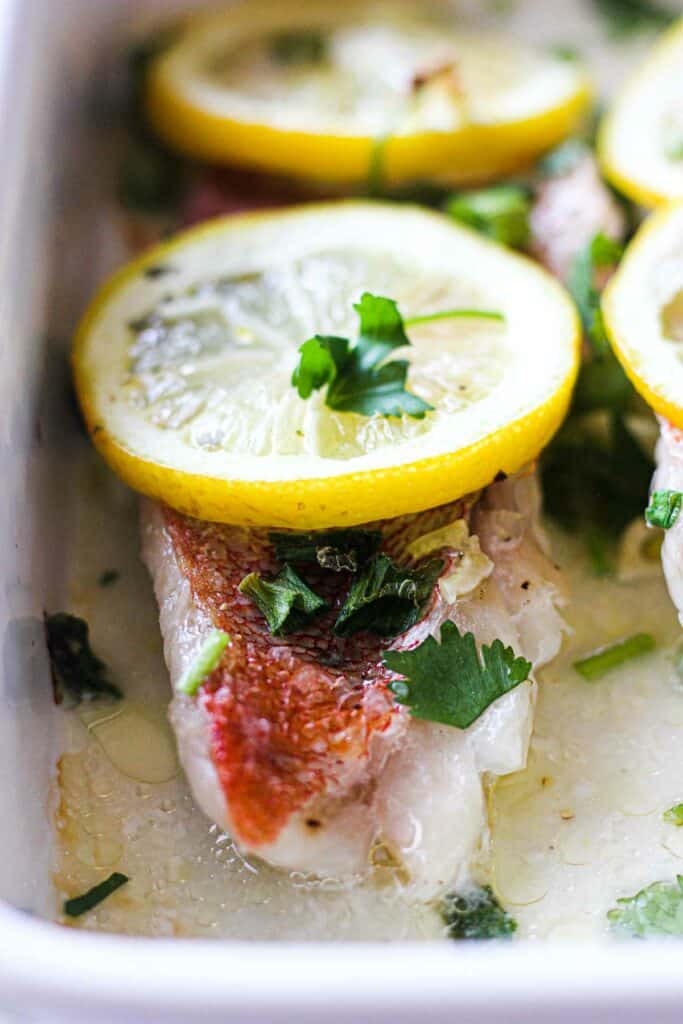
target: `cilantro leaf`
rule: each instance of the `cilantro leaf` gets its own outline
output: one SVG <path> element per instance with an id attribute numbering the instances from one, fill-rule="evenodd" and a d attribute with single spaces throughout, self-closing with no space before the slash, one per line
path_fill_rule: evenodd
<path id="1" fill-rule="evenodd" d="M 517 921 L 500 905 L 489 885 L 470 890 L 464 894 L 448 893 L 442 901 L 441 915 L 447 927 L 448 937 L 454 939 L 487 939 L 510 938 L 517 929 Z"/>
<path id="2" fill-rule="evenodd" d="M 77 704 L 101 698 L 122 699 L 124 693 L 110 680 L 107 665 L 95 655 L 90 645 L 88 624 L 82 619 L 67 613 L 61 612 L 45 616 L 46 637 L 56 702 L 60 703 L 65 695 Z"/>
<path id="3" fill-rule="evenodd" d="M 316 563 L 322 568 L 337 572 L 345 570 L 355 573 L 378 549 L 381 543 L 382 535 L 380 531 L 355 530 L 333 530 L 303 533 L 295 532 L 270 532 L 269 537 L 275 548 L 276 557 L 282 562 L 305 563 Z"/>
<path id="4" fill-rule="evenodd" d="M 683 826 L 683 803 L 679 803 L 666 810 L 663 814 L 663 820 L 667 823 L 672 824 L 678 827 Z"/>
<path id="5" fill-rule="evenodd" d="M 666 530 L 672 527 L 678 519 L 683 501 L 683 493 L 675 490 L 658 490 L 651 493 L 649 503 L 645 511 L 645 519 L 649 525 L 662 528 Z"/>
<path id="6" fill-rule="evenodd" d="M 631 897 L 624 897 L 617 900 L 617 906 L 608 911 L 607 916 L 613 929 L 631 936 L 641 938 L 668 936 L 683 936 L 683 875 L 678 875 L 675 881 L 667 882 L 661 881 L 652 883 Z"/>
<path id="7" fill-rule="evenodd" d="M 300 346 L 300 359 L 291 379 L 301 398 L 307 399 L 313 391 L 327 385 L 326 406 L 339 411 L 355 412 L 368 416 L 377 413 L 386 416 L 408 415 L 419 419 L 433 407 L 405 389 L 408 367 L 406 360 L 385 361 L 396 348 L 410 346 L 397 305 L 393 300 L 365 292 L 354 306 L 360 317 L 359 335 L 356 345 L 352 347 L 347 339 L 317 335 Z"/>
<path id="8" fill-rule="evenodd" d="M 259 573 L 253 572 L 246 576 L 239 585 L 239 591 L 249 597 L 262 613 L 273 636 L 280 637 L 299 631 L 316 615 L 327 607 L 326 602 L 311 590 L 290 566 L 285 564 L 278 574 L 272 579 L 263 578 Z"/>
<path id="9" fill-rule="evenodd" d="M 643 30 L 656 30 L 663 29 L 671 23 L 676 16 L 672 10 L 650 0 L 593 0 L 598 11 L 608 24 L 612 35 L 616 37 L 622 37 Z"/>
<path id="10" fill-rule="evenodd" d="M 389 687 L 399 703 L 409 706 L 413 717 L 466 729 L 470 726 L 493 702 L 528 678 L 532 665 L 496 638 L 490 646 L 482 645 L 480 660 L 473 634 L 469 632 L 462 636 L 454 622 L 447 621 L 442 625 L 439 644 L 432 635 L 411 651 L 383 651 L 383 661 L 390 670 L 405 677 L 390 683 Z"/>
<path id="11" fill-rule="evenodd" d="M 129 877 L 119 872 L 114 872 L 106 879 L 79 896 L 65 901 L 63 905 L 63 911 L 67 916 L 76 917 L 92 909 L 114 892 L 129 881 Z"/>
<path id="12" fill-rule="evenodd" d="M 354 579 L 334 626 L 334 633 L 345 636 L 361 631 L 367 631 L 383 636 L 392 636 L 403 632 L 416 622 L 430 596 L 444 564 L 439 560 L 431 560 L 423 568 L 411 569 L 397 566 L 387 554 L 380 553 L 376 555 Z"/>
<path id="13" fill-rule="evenodd" d="M 529 191 L 517 185 L 500 185 L 477 191 L 454 195 L 448 200 L 445 209 L 450 217 L 473 228 L 500 243 L 515 248 L 525 249 L 530 239 L 529 217 L 531 204 Z"/>
<path id="14" fill-rule="evenodd" d="M 304 343 L 299 350 L 301 357 L 292 377 L 292 384 L 296 387 L 301 398 L 308 399 L 313 391 L 332 383 L 347 361 L 349 349 L 349 340 L 340 337 L 316 335 Z"/>

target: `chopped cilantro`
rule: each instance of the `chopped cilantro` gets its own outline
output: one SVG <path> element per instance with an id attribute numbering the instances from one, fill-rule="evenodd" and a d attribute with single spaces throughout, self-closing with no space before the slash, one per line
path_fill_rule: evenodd
<path id="1" fill-rule="evenodd" d="M 310 29 L 283 32 L 273 37 L 270 46 L 270 52 L 273 59 L 280 64 L 289 65 L 320 63 L 328 57 L 328 40 L 322 32 Z"/>
<path id="2" fill-rule="evenodd" d="M 407 360 L 386 360 L 395 349 L 411 346 L 404 327 L 449 318 L 472 317 L 503 320 L 502 314 L 491 310 L 456 309 L 431 313 L 404 321 L 394 300 L 365 292 L 354 306 L 360 319 L 358 340 L 353 348 L 347 338 L 316 335 L 299 348 L 300 358 L 292 376 L 292 383 L 301 398 L 308 399 L 314 390 L 327 386 L 326 405 L 332 409 L 369 415 L 398 416 L 406 415 L 419 419 L 434 407 L 405 389 L 408 366 Z"/>
<path id="3" fill-rule="evenodd" d="M 385 361 L 394 349 L 409 346 L 402 318 L 394 301 L 365 292 L 354 306 L 360 317 L 359 338 L 354 348 L 346 338 L 318 335 L 304 343 L 299 350 L 301 357 L 291 380 L 302 398 L 308 398 L 312 392 L 327 384 L 326 405 L 339 411 L 353 411 L 367 416 L 377 413 L 386 416 L 408 415 L 419 419 L 433 407 L 405 389 L 408 365 L 406 360 Z"/>
<path id="4" fill-rule="evenodd" d="M 573 262 L 568 279 L 568 287 L 577 305 L 585 332 L 596 355 L 602 355 L 609 351 L 609 344 L 605 331 L 600 305 L 600 295 L 595 283 L 596 270 L 609 267 L 618 262 L 623 252 L 621 244 L 601 233 L 597 233 L 588 245 L 579 251 Z"/>
<path id="5" fill-rule="evenodd" d="M 441 628 L 440 643 L 431 635 L 412 651 L 383 651 L 384 664 L 392 671 L 404 677 L 388 684 L 398 702 L 408 706 L 414 717 L 466 729 L 497 699 L 526 680 L 532 665 L 496 638 L 490 646 L 482 645 L 480 660 L 473 634 L 469 632 L 462 636 L 454 622 L 446 621 Z"/>
<path id="6" fill-rule="evenodd" d="M 683 803 L 676 804 L 664 812 L 662 817 L 663 817 L 664 822 L 674 825 L 678 827 L 683 826 Z"/>
<path id="7" fill-rule="evenodd" d="M 280 637 L 299 631 L 316 615 L 327 607 L 326 602 L 311 590 L 289 565 L 285 564 L 278 574 L 272 579 L 263 578 L 258 572 L 251 573 L 242 580 L 239 586 L 239 591 L 249 597 L 262 613 L 273 636 Z"/>
<path id="8" fill-rule="evenodd" d="M 190 696 L 194 696 L 210 673 L 216 668 L 220 661 L 224 651 L 230 642 L 230 636 L 220 629 L 212 629 L 201 648 L 176 685 L 176 691 Z"/>
<path id="9" fill-rule="evenodd" d="M 638 633 L 620 642 L 610 645 L 574 662 L 573 667 L 585 680 L 592 681 L 601 678 L 614 668 L 619 666 L 632 659 L 650 652 L 655 648 L 656 644 L 653 635 L 646 633 Z"/>
<path id="10" fill-rule="evenodd" d="M 46 636 L 56 701 L 60 703 L 66 694 L 75 704 L 100 698 L 119 699 L 123 697 L 122 691 L 110 680 L 107 667 L 92 651 L 89 640 L 89 627 L 84 620 L 70 614 L 61 612 L 45 616 Z"/>
<path id="11" fill-rule="evenodd" d="M 649 503 L 645 511 L 645 519 L 650 526 L 660 527 L 666 530 L 672 527 L 678 520 L 683 500 L 683 493 L 675 490 L 658 490 L 651 493 Z"/>
<path id="12" fill-rule="evenodd" d="M 613 930 L 638 938 L 670 936 L 683 937 L 683 875 L 678 875 L 675 881 L 666 882 L 662 881 L 654 882 L 631 897 L 624 897 L 617 900 L 617 906 L 607 912 L 607 917 Z"/>
<path id="13" fill-rule="evenodd" d="M 383 636 L 392 636 L 403 632 L 416 622 L 430 596 L 444 564 L 439 560 L 432 560 L 421 568 L 411 569 L 397 566 L 388 555 L 381 553 L 374 556 L 354 579 L 334 626 L 334 632 L 343 637 L 361 631 L 367 631 Z"/>
<path id="14" fill-rule="evenodd" d="M 500 243 L 516 248 L 524 249 L 528 244 L 530 236 L 529 217 L 531 202 L 528 190 L 518 185 L 499 185 L 473 192 L 458 194 L 449 199 L 445 208 L 450 217 L 474 228 L 481 233 Z"/>
<path id="15" fill-rule="evenodd" d="M 63 905 L 63 912 L 70 917 L 77 917 L 94 908 L 110 895 L 129 881 L 129 877 L 119 872 L 114 872 L 107 879 L 96 885 L 80 896 L 66 900 Z"/>
<path id="16" fill-rule="evenodd" d="M 442 899 L 441 914 L 447 928 L 448 937 L 454 939 L 509 939 L 517 929 L 517 923 L 500 904 L 489 885 L 472 889 L 464 893 L 449 893 Z"/>
<path id="17" fill-rule="evenodd" d="M 455 308 L 422 315 L 415 316 L 404 319 L 404 326 L 415 326 L 450 319 L 479 319 L 492 320 L 498 322 L 505 322 L 505 315 L 499 311 L 489 310 L 474 308 Z"/>
<path id="18" fill-rule="evenodd" d="M 120 572 L 115 569 L 105 569 L 100 575 L 98 579 L 98 584 L 102 587 L 107 587 L 118 581 L 120 577 Z"/>
<path id="19" fill-rule="evenodd" d="M 676 16 L 672 10 L 657 3 L 652 0 L 593 0 L 595 6 L 608 25 L 611 34 L 615 37 L 620 37 L 644 30 L 659 30 L 664 28 L 672 22 Z"/>
<path id="20" fill-rule="evenodd" d="M 297 532 L 270 532 L 269 537 L 275 548 L 276 556 L 280 562 L 303 563 L 316 563 L 322 568 L 338 572 L 345 570 L 356 573 L 379 548 L 382 537 L 381 531 L 355 530 L 332 530 L 303 533 Z"/>

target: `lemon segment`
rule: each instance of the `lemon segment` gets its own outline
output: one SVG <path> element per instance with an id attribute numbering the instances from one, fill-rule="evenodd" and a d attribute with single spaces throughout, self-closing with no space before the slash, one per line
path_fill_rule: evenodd
<path id="1" fill-rule="evenodd" d="M 149 115 L 158 132 L 174 147 L 202 160 L 247 166 L 328 183 L 349 184 L 367 182 L 377 141 L 383 139 L 382 180 L 388 185 L 439 176 L 459 183 L 490 178 L 518 169 L 569 134 L 588 103 L 590 90 L 584 73 L 573 63 L 531 51 L 512 40 L 460 31 L 447 11 L 437 6 L 373 4 L 352 0 L 340 6 L 305 0 L 291 6 L 277 0 L 263 0 L 190 20 L 175 43 L 154 62 L 149 76 L 147 102 Z M 319 33 L 326 50 L 321 60 L 280 62 L 272 49 L 283 32 L 291 37 L 302 31 Z"/>
<path id="2" fill-rule="evenodd" d="M 611 182 L 625 194 L 643 206 L 652 207 L 664 202 L 683 198 L 683 18 L 664 35 L 626 86 L 603 121 L 598 140 L 598 153 L 604 172 Z"/>
<path id="3" fill-rule="evenodd" d="M 635 387 L 656 412 L 664 416 L 677 427 L 683 428 L 683 202 L 663 207 L 650 215 L 631 243 L 617 272 L 603 293 L 602 306 L 606 329 L 616 354 Z"/>
<path id="4" fill-rule="evenodd" d="M 559 284 L 535 264 L 434 213 L 408 206 L 376 202 L 339 202 L 221 219 L 184 233 L 133 262 L 107 282 L 87 312 L 76 336 L 73 357 L 77 390 L 92 439 L 107 461 L 132 487 L 192 515 L 210 520 L 305 529 L 360 523 L 432 507 L 487 485 L 500 470 L 510 474 L 534 458 L 558 427 L 566 411 L 577 368 L 579 330 L 575 309 Z M 411 345 L 396 352 L 409 361 L 407 388 L 435 408 L 421 419 L 337 412 L 326 406 L 324 389 L 303 401 L 290 381 L 301 343 L 316 333 L 356 338 L 357 318 L 352 305 L 365 290 L 395 299 L 404 318 L 457 308 L 499 310 L 505 320 L 442 319 L 408 328 Z"/>

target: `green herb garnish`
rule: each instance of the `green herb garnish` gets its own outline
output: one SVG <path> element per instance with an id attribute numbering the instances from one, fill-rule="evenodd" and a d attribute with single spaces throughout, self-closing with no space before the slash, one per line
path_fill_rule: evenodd
<path id="1" fill-rule="evenodd" d="M 353 530 L 333 530 L 303 533 L 295 532 L 271 532 L 268 537 L 274 546 L 277 559 L 281 562 L 318 564 L 322 568 L 337 572 L 344 570 L 354 573 L 358 571 L 378 549 L 381 543 L 382 535 L 380 531 Z"/>
<path id="2" fill-rule="evenodd" d="M 664 822 L 680 827 L 683 826 L 683 803 L 676 804 L 664 812 L 662 816 Z"/>
<path id="3" fill-rule="evenodd" d="M 195 695 L 205 680 L 219 663 L 224 651 L 230 642 L 230 635 L 219 629 L 213 629 L 207 637 L 200 650 L 183 674 L 176 685 L 176 691 L 191 696 Z"/>
<path id="4" fill-rule="evenodd" d="M 464 893 L 449 893 L 444 897 L 441 908 L 441 915 L 447 927 L 448 937 L 454 939 L 509 939 L 517 929 L 517 923 L 500 904 L 489 886 L 483 886 Z"/>
<path id="5" fill-rule="evenodd" d="M 621 257 L 623 250 L 621 244 L 601 233 L 597 233 L 588 245 L 583 248 L 574 259 L 568 278 L 568 287 L 577 305 L 585 332 L 596 354 L 601 355 L 609 350 L 609 342 L 606 335 L 600 305 L 600 294 L 595 284 L 596 271 L 616 264 Z"/>
<path id="6" fill-rule="evenodd" d="M 443 561 L 433 559 L 421 568 L 411 569 L 397 566 L 387 554 L 379 553 L 373 558 L 354 579 L 334 626 L 334 632 L 343 637 L 363 630 L 382 636 L 393 636 L 401 633 L 417 622 L 443 568 Z"/>
<path id="7" fill-rule="evenodd" d="M 527 246 L 530 236 L 529 217 L 531 202 L 529 191 L 517 185 L 500 185 L 478 191 L 461 194 L 451 197 L 444 208 L 450 217 L 473 228 L 500 243 L 516 248 L 523 249 Z"/>
<path id="8" fill-rule="evenodd" d="M 642 30 L 660 30 L 668 26 L 676 17 L 673 11 L 660 5 L 652 0 L 594 0 L 595 7 L 608 24 L 611 34 L 616 37 L 622 37 Z"/>
<path id="9" fill-rule="evenodd" d="M 278 574 L 272 579 L 263 578 L 259 573 L 254 572 L 245 577 L 239 585 L 239 591 L 249 597 L 262 613 L 273 636 L 280 637 L 299 631 L 307 625 L 311 619 L 327 607 L 326 602 L 311 590 L 289 565 L 285 564 Z"/>
<path id="10" fill-rule="evenodd" d="M 600 649 L 592 654 L 574 662 L 573 667 L 585 680 L 592 681 L 603 677 L 606 673 L 632 659 L 650 652 L 655 649 L 656 643 L 653 636 L 647 633 L 638 633 L 624 640 Z"/>
<path id="11" fill-rule="evenodd" d="M 405 331 L 406 324 L 420 324 L 445 318 L 475 317 L 502 320 L 502 314 L 489 310 L 459 309 L 437 312 L 404 321 L 394 300 L 365 292 L 354 308 L 360 317 L 359 336 L 354 346 L 344 337 L 315 335 L 299 348 L 300 358 L 291 379 L 301 398 L 308 399 L 314 390 L 327 386 L 325 402 L 327 406 L 338 411 L 356 412 L 365 415 L 401 416 L 406 415 L 420 419 L 434 407 L 405 389 L 408 366 L 407 360 L 386 360 L 394 350 L 411 345 Z"/>
<path id="12" fill-rule="evenodd" d="M 473 634 L 469 632 L 462 636 L 454 622 L 446 621 L 441 628 L 440 643 L 431 635 L 412 651 L 383 651 L 384 664 L 392 671 L 406 678 L 390 682 L 389 687 L 399 703 L 409 706 L 414 717 L 466 729 L 498 698 L 528 679 L 531 664 L 497 639 L 490 646 L 482 645 L 480 659 Z"/>
<path id="13" fill-rule="evenodd" d="M 301 345 L 299 362 L 293 373 L 292 382 L 302 399 L 307 399 L 313 391 L 327 385 L 326 406 L 339 411 L 353 411 L 367 416 L 377 413 L 386 416 L 408 415 L 419 419 L 433 407 L 405 389 L 408 365 L 406 360 L 385 361 L 395 349 L 411 345 L 395 301 L 365 292 L 354 306 L 360 317 L 359 337 L 354 347 L 349 340 L 341 337 L 317 335 Z"/>
<path id="14" fill-rule="evenodd" d="M 99 575 L 98 582 L 99 586 L 103 587 L 107 587 L 118 581 L 120 577 L 120 572 L 115 569 L 106 569 Z"/>
<path id="15" fill-rule="evenodd" d="M 114 892 L 129 881 L 129 877 L 119 872 L 114 872 L 107 879 L 96 885 L 80 896 L 66 900 L 63 905 L 63 913 L 70 917 L 77 917 L 94 908 Z"/>
<path id="16" fill-rule="evenodd" d="M 633 434 L 621 412 L 609 411 L 605 423 L 595 421 L 595 416 L 572 416 L 543 455 L 541 465 L 546 510 L 564 529 L 583 535 L 596 573 L 601 575 L 612 570 L 614 550 L 619 536 L 628 523 L 641 514 L 655 466 Z"/>
<path id="17" fill-rule="evenodd" d="M 662 881 L 654 882 L 631 897 L 617 899 L 617 906 L 607 912 L 607 917 L 613 929 L 633 937 L 642 938 L 668 936 L 683 937 L 683 875 L 678 875 L 675 881 L 667 882 Z"/>
<path id="18" fill-rule="evenodd" d="M 321 31 L 311 30 L 288 31 L 280 33 L 273 38 L 270 45 L 270 52 L 273 59 L 280 64 L 289 65 L 300 65 L 320 63 L 328 57 L 328 42 L 326 37 Z"/>
<path id="19" fill-rule="evenodd" d="M 122 699 L 124 693 L 110 680 L 107 667 L 94 653 L 90 645 L 88 624 L 82 619 L 67 613 L 45 614 L 46 637 L 56 701 L 61 702 L 65 695 L 76 703 L 94 700 L 99 698 Z"/>
<path id="20" fill-rule="evenodd" d="M 645 519 L 649 525 L 662 528 L 666 530 L 672 527 L 678 519 L 683 501 L 683 493 L 675 490 L 658 490 L 651 493 L 649 504 L 645 510 Z"/>

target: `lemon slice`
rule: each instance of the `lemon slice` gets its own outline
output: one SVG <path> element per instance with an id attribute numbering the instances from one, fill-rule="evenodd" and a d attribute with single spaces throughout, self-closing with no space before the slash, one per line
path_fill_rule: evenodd
<path id="1" fill-rule="evenodd" d="M 634 385 L 654 410 L 664 416 L 679 428 L 683 428 L 683 203 L 663 207 L 648 218 L 631 243 L 617 272 L 603 293 L 602 306 L 606 329 L 616 354 Z"/>
<path id="2" fill-rule="evenodd" d="M 626 195 L 645 206 L 652 207 L 665 201 L 683 198 L 683 18 L 662 37 L 640 68 L 627 84 L 604 121 L 599 136 L 598 151 L 605 174 Z"/>
<path id="3" fill-rule="evenodd" d="M 339 5 L 303 0 L 294 5 L 275 0 L 262 0 L 220 13 L 195 17 L 188 23 L 176 43 L 153 63 L 148 84 L 148 112 L 159 133 L 174 147 L 210 162 L 237 164 L 333 183 L 367 182 L 377 140 L 385 140 L 381 159 L 383 180 L 391 184 L 438 175 L 460 182 L 493 177 L 520 167 L 568 135 L 587 103 L 589 91 L 583 72 L 573 63 L 531 51 L 512 40 L 461 31 L 444 6 L 370 4 L 354 0 Z"/>
<path id="4" fill-rule="evenodd" d="M 514 472 L 537 455 L 565 415 L 577 366 L 578 330 L 575 309 L 559 284 L 535 264 L 436 214 L 408 206 L 358 201 L 304 206 L 280 212 L 224 218 L 182 234 L 124 268 L 106 284 L 84 317 L 75 341 L 74 362 L 77 389 L 92 439 L 110 464 L 131 486 L 192 515 L 211 520 L 306 529 L 363 522 L 436 506 L 489 483 L 499 471 Z M 408 389 L 435 408 L 420 419 L 334 411 L 326 405 L 324 388 L 303 400 L 290 382 L 301 344 L 316 333 L 356 338 L 359 323 L 352 304 L 366 291 L 395 299 L 405 319 L 460 307 L 501 311 L 505 322 L 473 318 L 443 319 L 408 327 L 411 347 L 395 350 L 409 360 Z"/>

